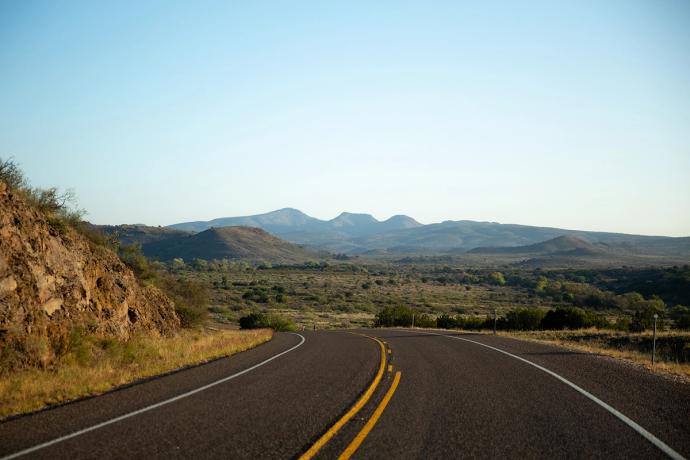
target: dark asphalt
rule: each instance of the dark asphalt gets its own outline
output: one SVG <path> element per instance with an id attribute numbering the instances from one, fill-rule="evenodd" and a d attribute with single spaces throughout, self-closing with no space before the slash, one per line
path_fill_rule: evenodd
<path id="1" fill-rule="evenodd" d="M 463 340 L 392 329 L 360 331 L 384 339 L 392 352 L 388 357 L 396 370 L 402 373 L 401 383 L 382 416 L 353 458 L 665 458 L 661 451 L 601 407 L 553 377 L 514 358 Z M 377 344 L 370 339 L 344 332 L 301 332 L 307 340 L 301 347 L 239 377 L 183 399 L 29 454 L 26 458 L 295 458 L 309 447 L 358 399 L 374 377 L 381 356 Z M 550 346 L 485 335 L 462 334 L 466 338 L 503 349 L 552 370 L 616 408 L 686 457 L 690 457 L 690 385 L 675 382 L 605 357 L 576 353 Z M 191 390 L 247 368 L 297 344 L 301 340 L 295 335 L 277 333 L 273 341 L 250 351 L 82 401 L 0 423 L 0 457 L 82 429 Z M 319 458 L 336 458 L 364 425 L 388 389 L 394 373 L 387 373 L 371 400 L 357 416 L 347 424 L 320 453 Z"/>
<path id="2" fill-rule="evenodd" d="M 450 338 L 393 330 L 374 330 L 373 334 L 387 341 L 395 358 L 395 367 L 403 373 L 400 386 L 383 416 L 357 454 L 356 458 L 529 458 L 666 458 L 659 450 L 630 428 L 596 404 L 547 374 L 518 360 L 475 344 Z M 550 346 L 492 336 L 467 334 L 462 336 L 510 352 L 548 368 L 598 397 L 631 418 L 684 456 L 690 455 L 690 385 L 677 383 L 604 357 L 577 353 Z"/>

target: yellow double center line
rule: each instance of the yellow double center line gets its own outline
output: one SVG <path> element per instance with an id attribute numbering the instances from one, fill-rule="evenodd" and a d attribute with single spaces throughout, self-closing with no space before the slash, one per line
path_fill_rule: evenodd
<path id="1" fill-rule="evenodd" d="M 398 386 L 401 376 L 401 372 L 397 371 L 391 386 L 372 416 L 346 449 L 343 452 L 339 457 L 339 460 L 348 460 L 360 446 L 375 425 L 391 399 Z"/>
<path id="2" fill-rule="evenodd" d="M 386 362 L 386 349 L 384 343 L 377 338 L 358 333 L 379 343 L 381 355 L 379 368 L 374 379 L 363 395 L 360 398 L 346 413 L 300 457 L 300 460 L 308 460 L 313 458 L 337 433 L 343 426 L 359 412 L 370 399 L 381 380 L 384 373 Z M 374 413 L 364 427 L 341 455 L 338 459 L 343 460 L 349 459 L 352 454 L 356 451 L 378 420 L 386 406 L 392 397 L 399 383 L 401 374 L 397 371 L 393 383 Z"/>

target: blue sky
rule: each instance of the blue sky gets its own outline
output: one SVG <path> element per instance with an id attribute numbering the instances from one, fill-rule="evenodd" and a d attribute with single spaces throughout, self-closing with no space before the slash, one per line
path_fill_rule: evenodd
<path id="1" fill-rule="evenodd" d="M 35 185 L 74 188 L 91 221 L 98 223 L 145 223 L 154 225 L 262 212 L 292 206 L 318 218 L 333 218 L 342 211 L 368 212 L 381 219 L 403 212 L 425 223 L 466 219 L 648 234 L 690 236 L 690 3 L 683 1 L 473 2 L 231 2 L 189 1 L 45 2 L 0 0 L 0 157 L 15 157 Z"/>

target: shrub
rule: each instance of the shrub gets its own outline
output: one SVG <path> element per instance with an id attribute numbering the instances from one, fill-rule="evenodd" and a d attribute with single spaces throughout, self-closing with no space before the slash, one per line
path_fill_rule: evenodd
<path id="1" fill-rule="evenodd" d="M 279 293 L 275 295 L 275 301 L 278 303 L 284 303 L 287 301 L 287 297 L 285 294 Z"/>
<path id="2" fill-rule="evenodd" d="M 206 319 L 208 315 L 208 292 L 204 284 L 194 280 L 178 277 L 178 278 L 168 275 L 161 275 L 154 280 L 156 285 L 174 302 L 176 312 L 180 318 L 182 327 L 189 328 L 202 324 Z"/>
<path id="3" fill-rule="evenodd" d="M 143 255 L 141 243 L 135 243 L 131 245 L 121 246 L 119 249 L 118 254 L 120 258 L 134 273 L 139 280 L 145 282 L 154 280 L 157 276 L 156 270 L 151 267 L 147 258 Z"/>
<path id="4" fill-rule="evenodd" d="M 415 316 L 414 322 L 416 327 L 425 328 L 431 328 L 436 327 L 436 320 L 432 319 L 429 315 L 425 314 L 422 314 L 418 316 Z"/>
<path id="5" fill-rule="evenodd" d="M 497 327 L 509 330 L 535 330 L 539 329 L 541 322 L 545 315 L 545 311 L 534 308 L 518 308 L 508 312 L 506 316 L 497 321 Z"/>
<path id="6" fill-rule="evenodd" d="M 0 159 L 0 180 L 4 181 L 11 190 L 18 191 L 27 187 L 27 182 L 21 170 L 11 157 L 6 160 Z"/>
<path id="7" fill-rule="evenodd" d="M 377 314 L 374 326 L 377 327 L 408 327 L 412 325 L 413 309 L 400 305 L 398 306 L 387 306 Z"/>
<path id="8" fill-rule="evenodd" d="M 245 329 L 270 328 L 278 332 L 285 331 L 292 331 L 296 330 L 295 324 L 289 319 L 276 315 L 268 315 L 258 312 L 254 312 L 240 318 L 239 320 L 240 328 Z"/>
<path id="9" fill-rule="evenodd" d="M 248 315 L 244 316 L 239 319 L 239 324 L 241 329 L 251 329 L 262 328 L 267 327 L 268 319 L 266 315 L 262 313 L 251 313 Z"/>
<path id="10" fill-rule="evenodd" d="M 442 314 L 436 318 L 436 327 L 443 329 L 452 329 L 457 328 L 458 325 L 455 317 L 451 316 L 447 314 Z"/>
<path id="11" fill-rule="evenodd" d="M 274 314 L 268 316 L 268 327 L 278 332 L 291 331 L 296 330 L 296 326 L 292 320 Z"/>
<path id="12" fill-rule="evenodd" d="M 670 313 L 671 318 L 674 320 L 674 329 L 690 329 L 690 308 L 682 305 L 678 305 L 672 309 Z"/>
<path id="13" fill-rule="evenodd" d="M 505 285 L 506 281 L 504 276 L 503 273 L 499 272 L 494 272 L 489 275 L 489 281 L 491 284 L 500 285 Z"/>
<path id="14" fill-rule="evenodd" d="M 572 329 L 579 329 L 592 327 L 605 328 L 612 327 L 606 318 L 602 315 L 597 314 L 589 310 L 585 310 L 575 307 L 563 307 L 553 310 L 549 310 L 541 321 L 541 329 L 553 330 Z"/>
<path id="15" fill-rule="evenodd" d="M 648 306 L 636 312 L 635 312 L 631 320 L 630 329 L 631 332 L 641 332 L 654 326 L 654 314 L 658 315 L 657 327 L 663 330 L 664 324 L 663 319 L 665 315 L 663 309 L 652 306 Z"/>

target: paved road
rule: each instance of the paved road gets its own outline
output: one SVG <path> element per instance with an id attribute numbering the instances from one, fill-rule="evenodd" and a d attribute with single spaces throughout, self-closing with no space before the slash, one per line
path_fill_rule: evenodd
<path id="1" fill-rule="evenodd" d="M 305 453 L 372 388 L 371 396 L 316 454 L 316 458 L 336 458 L 356 440 L 362 441 L 352 458 L 665 458 L 661 450 L 618 418 L 559 379 L 514 357 L 520 357 L 554 372 L 623 413 L 682 456 L 690 457 L 690 385 L 673 382 L 604 357 L 574 353 L 553 347 L 492 336 L 448 333 L 455 338 L 402 330 L 367 330 L 358 332 L 381 338 L 386 344 L 385 370 L 377 386 L 373 384 L 381 366 L 380 344 L 369 338 L 345 332 L 310 332 L 295 334 L 277 334 L 272 342 L 241 354 L 132 386 L 98 397 L 0 423 L 0 457 L 11 454 L 120 417 L 184 394 L 262 363 L 248 372 L 188 396 L 28 453 L 25 458 L 296 458 Z M 509 356 L 479 343 L 515 354 Z M 265 361 L 287 350 L 292 350 L 268 362 Z M 392 385 L 399 371 L 399 385 Z"/>

